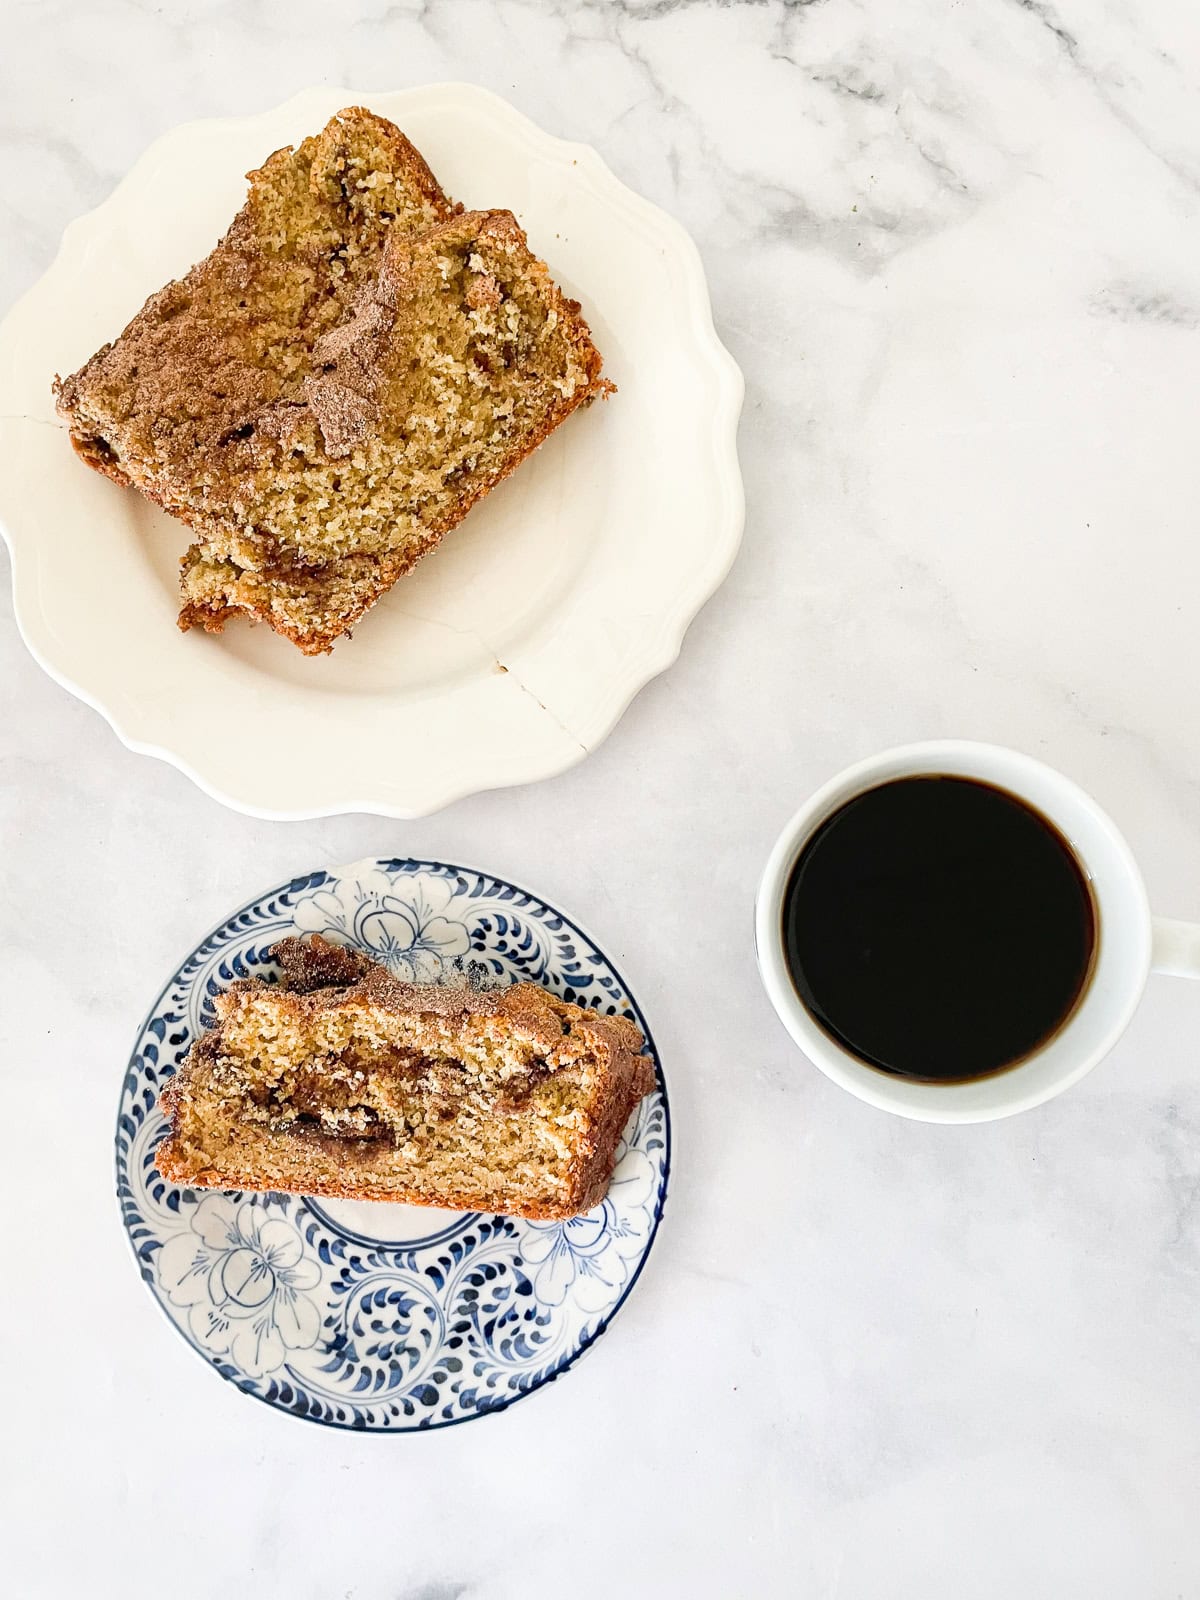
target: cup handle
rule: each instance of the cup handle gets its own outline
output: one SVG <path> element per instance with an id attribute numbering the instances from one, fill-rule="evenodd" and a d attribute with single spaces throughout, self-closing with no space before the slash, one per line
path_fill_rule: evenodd
<path id="1" fill-rule="evenodd" d="M 1151 969 L 1157 973 L 1200 980 L 1200 924 L 1155 917 L 1152 921 L 1152 942 Z"/>

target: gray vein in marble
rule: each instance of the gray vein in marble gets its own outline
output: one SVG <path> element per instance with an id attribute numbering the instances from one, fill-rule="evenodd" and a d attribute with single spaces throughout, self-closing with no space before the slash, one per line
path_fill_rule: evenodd
<path id="1" fill-rule="evenodd" d="M 1032 14 L 1057 38 L 1073 61 L 1079 64 L 1079 46 L 1076 37 L 1059 23 L 1051 7 L 1042 0 L 1013 0 L 1019 8 Z"/>
<path id="2" fill-rule="evenodd" d="M 1193 191 L 1200 192 L 1200 174 L 1160 148 L 1127 106 L 1123 105 L 1114 92 L 1114 87 L 1105 83 L 1088 59 L 1078 37 L 1063 25 L 1053 7 L 1044 0 L 1008 0 L 1011 4 L 1033 17 L 1051 34 L 1066 57 L 1092 87 L 1108 111 L 1137 141 L 1150 155 L 1160 162 L 1183 184 Z M 1163 53 L 1159 53 L 1164 62 L 1171 60 Z"/>
<path id="3" fill-rule="evenodd" d="M 115 185 L 118 175 L 93 163 L 78 143 L 54 133 L 40 132 L 36 142 L 36 153 L 39 160 L 48 157 L 58 163 L 69 175 L 83 197 L 105 193 Z M 7 160 L 17 161 L 30 158 L 29 135 L 16 127 L 0 126 L 0 150 Z"/>
<path id="4" fill-rule="evenodd" d="M 1200 326 L 1200 306 L 1190 304 L 1163 290 L 1140 286 L 1127 282 L 1116 282 L 1101 289 L 1090 299 L 1089 308 L 1094 312 L 1126 323 L 1141 322 L 1166 325 L 1187 329 Z"/>
<path id="5" fill-rule="evenodd" d="M 948 137 L 979 135 L 966 127 L 949 82 L 919 93 L 910 82 L 900 82 L 890 91 L 861 64 L 852 60 L 804 69 L 808 80 L 857 121 L 846 129 L 847 152 L 864 159 L 875 142 L 894 159 L 890 136 L 896 127 L 946 200 L 943 206 L 907 203 L 900 207 L 885 200 L 886 185 L 874 190 L 848 177 L 845 209 L 839 213 L 813 203 L 798 187 L 749 171 L 731 161 L 694 107 L 671 92 L 644 45 L 621 22 L 639 14 L 616 6 L 611 31 L 626 57 L 645 77 L 659 113 L 687 122 L 698 157 L 698 169 L 719 192 L 742 233 L 762 242 L 784 240 L 827 251 L 857 274 L 871 274 L 899 251 L 962 218 L 964 200 L 978 201 L 945 145 Z M 771 49 L 775 58 L 800 68 L 799 53 L 790 41 Z M 678 187 L 679 155 L 671 171 Z M 781 28 L 786 28 L 790 14 L 781 16 Z"/>
<path id="6" fill-rule="evenodd" d="M 1200 1167 L 1197 1163 L 1197 1152 L 1200 1147 L 1200 1121 L 1186 1108 L 1174 1103 L 1168 1107 L 1154 1138 L 1156 1154 L 1161 1163 L 1164 1179 L 1170 1198 L 1170 1208 L 1165 1214 L 1170 1220 L 1163 1246 L 1163 1253 L 1173 1269 L 1194 1278 L 1200 1271 Z"/>
<path id="7" fill-rule="evenodd" d="M 585 0 L 580 0 L 581 10 L 617 13 L 637 21 L 658 19 L 682 12 L 700 10 L 709 11 L 761 9 L 774 8 L 779 4 L 785 13 L 802 11 L 826 3 L 826 0 L 640 0 Z"/>
<path id="8" fill-rule="evenodd" d="M 856 99 L 867 101 L 884 101 L 887 97 L 882 89 L 868 81 L 857 83 L 851 81 L 849 74 L 842 76 L 834 72 L 810 73 L 810 82 L 831 87 L 836 93 L 846 95 Z"/>
<path id="9" fill-rule="evenodd" d="M 826 0 L 801 0 L 801 4 L 781 6 L 775 30 L 776 38 L 768 47 L 768 52 L 772 59 L 784 61 L 794 66 L 801 66 L 793 52 L 793 39 L 797 26 L 801 25 L 804 12 L 826 3 Z"/>

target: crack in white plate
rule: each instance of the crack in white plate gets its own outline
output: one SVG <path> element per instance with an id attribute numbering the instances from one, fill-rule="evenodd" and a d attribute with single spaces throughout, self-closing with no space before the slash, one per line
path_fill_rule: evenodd
<path id="1" fill-rule="evenodd" d="M 452 83 L 393 93 L 314 89 L 261 116 L 184 125 L 154 144 L 101 207 L 68 227 L 57 260 L 0 327 L 0 489 L 0 524 L 12 550 L 15 609 L 25 642 L 50 675 L 101 712 L 130 747 L 168 759 L 219 800 L 256 815 L 295 819 L 359 809 L 409 818 L 476 791 L 555 775 L 587 754 L 609 733 L 637 690 L 675 659 L 688 623 L 724 577 L 739 543 L 744 508 L 735 447 L 742 377 L 715 335 L 699 253 L 675 221 L 617 181 L 594 151 L 550 137 L 492 93 Z M 366 104 L 405 128 L 451 195 L 513 209 L 567 291 L 581 300 L 618 394 L 571 419 L 364 619 L 329 658 L 307 659 L 265 629 L 233 625 L 219 638 L 175 629 L 175 568 L 187 535 L 131 491 L 119 489 L 74 461 L 58 422 L 40 415 L 54 373 L 69 373 L 118 330 L 139 302 L 218 238 L 229 221 L 232 180 L 272 150 L 314 131 L 343 104 Z"/>

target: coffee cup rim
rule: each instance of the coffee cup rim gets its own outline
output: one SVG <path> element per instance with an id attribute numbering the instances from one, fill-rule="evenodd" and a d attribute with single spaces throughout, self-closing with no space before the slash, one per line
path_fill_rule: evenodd
<path id="1" fill-rule="evenodd" d="M 917 1120 L 945 1123 L 984 1122 L 1032 1108 L 1071 1087 L 1096 1066 L 1125 1030 L 1143 993 L 1151 964 L 1152 920 L 1142 876 L 1129 846 L 1111 818 L 1085 790 L 1057 770 L 1024 753 L 981 741 L 929 740 L 890 748 L 849 766 L 822 785 L 796 810 L 775 841 L 761 875 L 755 906 L 755 944 L 760 975 L 773 1006 L 796 1044 L 824 1074 L 870 1105 Z M 783 900 L 794 863 L 818 826 L 853 796 L 895 778 L 922 775 L 967 776 L 1009 791 L 1044 814 L 1066 838 L 1089 879 L 1097 907 L 1097 951 L 1089 984 L 1069 1019 L 1044 1046 L 1002 1072 L 965 1082 L 929 1083 L 898 1077 L 863 1061 L 823 1030 L 799 997 L 786 962 L 782 926 Z"/>

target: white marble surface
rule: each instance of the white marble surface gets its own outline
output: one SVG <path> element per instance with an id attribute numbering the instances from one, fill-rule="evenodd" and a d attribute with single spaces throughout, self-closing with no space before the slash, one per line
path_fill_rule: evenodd
<path id="1" fill-rule="evenodd" d="M 536 1595 L 803 1596 L 805 1600 L 1189 1600 L 1199 1592 L 1200 993 L 1157 979 L 1117 1053 L 1070 1096 L 1013 1122 L 958 1130 L 894 1122 L 836 1091 L 792 1050 L 757 985 L 749 934 L 753 880 L 775 832 L 803 793 L 846 762 L 891 742 L 950 733 L 1005 741 L 1052 761 L 1093 791 L 1129 834 L 1161 913 L 1200 916 L 1200 719 L 1197 715 L 1196 415 L 1200 374 L 1200 23 L 1185 0 L 834 0 L 809 5 L 507 0 L 350 5 L 334 39 L 315 0 L 173 5 L 10 3 L 0 13 L 2 308 L 43 270 L 68 219 L 101 199 L 147 142 L 179 119 L 258 110 L 312 81 L 389 86 L 457 76 L 490 85 L 552 131 L 596 144 L 620 176 L 681 217 L 707 260 L 719 328 L 746 372 L 747 541 L 730 580 L 692 629 L 677 667 L 642 694 L 608 742 L 572 773 L 534 789 L 477 797 L 416 825 L 359 817 L 277 826 L 226 813 L 169 767 L 123 750 L 101 719 L 39 673 L 7 618 L 0 630 L 3 934 L 5 1291 L 0 1537 L 7 1592 L 22 1596 L 279 1594 L 302 1600 L 513 1600 Z M 598 1348 L 567 1378 L 502 1416 L 431 1437 L 366 1440 L 296 1424 L 220 1384 L 158 1317 L 132 1269 L 112 1198 L 111 1125 L 124 1059 L 144 1008 L 180 953 L 237 901 L 285 874 L 379 850 L 471 859 L 536 887 L 593 926 L 625 967 L 655 1025 L 672 1087 L 679 1146 L 669 1214 L 642 1285 Z"/>

